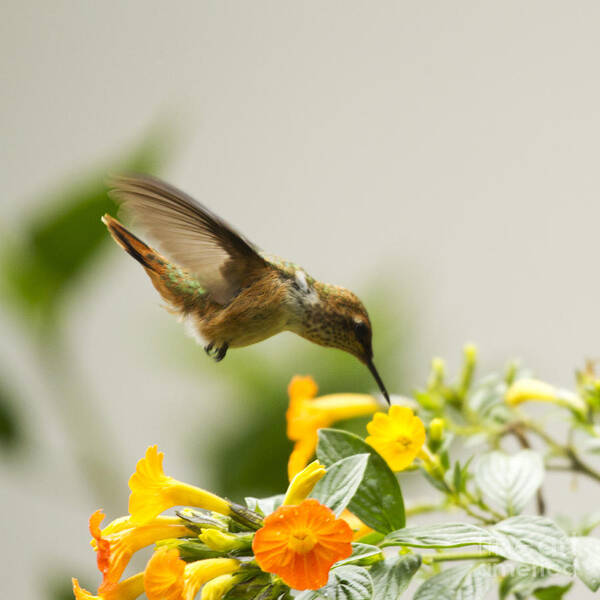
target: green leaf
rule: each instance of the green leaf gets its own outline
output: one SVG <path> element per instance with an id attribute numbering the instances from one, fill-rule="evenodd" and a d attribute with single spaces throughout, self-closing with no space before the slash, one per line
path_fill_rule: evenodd
<path id="1" fill-rule="evenodd" d="M 489 549 L 495 553 L 511 560 L 546 568 L 571 575 L 573 571 L 574 556 L 569 539 L 564 532 L 551 520 L 545 517 L 535 516 L 519 516 L 507 519 L 492 527 L 490 531 L 496 539 L 496 544 Z"/>
<path id="2" fill-rule="evenodd" d="M 420 472 L 424 477 L 432 486 L 440 491 L 445 494 L 452 492 L 448 485 L 443 479 L 439 479 L 435 477 L 428 473 L 426 469 L 420 466 Z"/>
<path id="3" fill-rule="evenodd" d="M 600 588 L 600 539 L 592 537 L 570 537 L 575 557 L 575 571 L 578 577 L 594 592 Z"/>
<path id="4" fill-rule="evenodd" d="M 419 568 L 421 564 L 420 556 L 412 554 L 412 555 L 389 557 L 384 560 L 379 562 L 371 567 L 370 573 L 373 584 L 373 591 L 372 600 L 396 600 L 406 590 L 412 578 Z"/>
<path id="5" fill-rule="evenodd" d="M 536 589 L 533 593 L 534 596 L 540 600 L 562 600 L 563 596 L 569 591 L 573 584 L 573 582 L 570 582 L 564 585 L 553 585 Z"/>
<path id="6" fill-rule="evenodd" d="M 316 600 L 322 598 L 324 598 L 316 591 L 310 590 L 306 590 L 295 596 L 295 600 Z"/>
<path id="7" fill-rule="evenodd" d="M 366 453 L 370 455 L 367 467 L 362 481 L 348 507 L 362 522 L 377 531 L 387 533 L 403 528 L 405 524 L 405 516 L 404 505 L 400 486 L 396 477 L 382 457 L 362 439 L 350 433 L 333 429 L 320 429 L 319 434 L 319 441 L 317 449 L 317 457 L 327 467 L 342 459 L 353 455 Z"/>
<path id="8" fill-rule="evenodd" d="M 475 471 L 475 484 L 489 503 L 511 515 L 520 513 L 531 499 L 542 483 L 544 476 L 543 460 L 541 455 L 531 450 L 523 450 L 511 456 L 499 451 L 495 451 L 484 455 L 478 460 Z"/>
<path id="9" fill-rule="evenodd" d="M 279 494 L 273 496 L 261 499 L 249 496 L 245 498 L 246 506 L 251 510 L 264 516 L 268 516 L 278 508 L 280 507 L 284 499 L 284 494 Z"/>
<path id="10" fill-rule="evenodd" d="M 448 569 L 426 580 L 419 588 L 414 596 L 414 600 L 477 600 L 484 599 L 493 581 L 492 572 L 488 564 L 467 564 Z"/>
<path id="11" fill-rule="evenodd" d="M 372 596 L 373 584 L 368 571 L 362 567 L 349 565 L 330 570 L 329 582 L 321 592 L 328 600 L 370 600 Z"/>
<path id="12" fill-rule="evenodd" d="M 316 484 L 311 496 L 327 506 L 338 516 L 342 513 L 355 494 L 364 476 L 370 454 L 358 454 L 340 460 L 328 467 L 326 475 Z"/>
<path id="13" fill-rule="evenodd" d="M 547 579 L 551 573 L 549 570 L 531 565 L 522 565 L 504 578 L 501 583 L 499 589 L 499 594 L 500 600 L 505 600 L 509 595 L 513 594 L 518 598 L 528 598 L 539 585 L 543 581 Z"/>
<path id="14" fill-rule="evenodd" d="M 347 558 L 335 563 L 334 568 L 347 564 L 367 565 L 376 562 L 382 558 L 382 551 L 380 547 L 362 543 L 352 543 L 352 554 Z"/>
<path id="15" fill-rule="evenodd" d="M 497 542 L 494 536 L 484 529 L 471 524 L 461 523 L 442 523 L 434 525 L 418 526 L 402 529 L 387 535 L 381 546 L 401 545 L 428 548 L 449 548 L 474 545 L 487 545 Z"/>

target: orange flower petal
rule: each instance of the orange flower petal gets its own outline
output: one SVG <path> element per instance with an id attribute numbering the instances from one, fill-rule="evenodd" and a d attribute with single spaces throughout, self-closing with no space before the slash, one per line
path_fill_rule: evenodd
<path id="1" fill-rule="evenodd" d="M 147 564 L 144 574 L 144 589 L 149 600 L 180 600 L 183 594 L 185 562 L 180 559 L 178 551 L 174 549 L 161 548 L 154 553 Z"/>

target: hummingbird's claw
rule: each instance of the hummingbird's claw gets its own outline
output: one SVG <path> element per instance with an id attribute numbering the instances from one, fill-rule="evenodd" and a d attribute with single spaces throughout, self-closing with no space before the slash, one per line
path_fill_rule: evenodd
<path id="1" fill-rule="evenodd" d="M 220 362 L 225 356 L 229 347 L 228 343 L 224 343 L 221 347 L 215 347 L 214 342 L 211 342 L 205 346 L 204 349 L 208 356 L 212 356 L 216 362 Z"/>
<path id="2" fill-rule="evenodd" d="M 228 348 L 228 343 L 224 343 L 216 352 L 214 358 L 216 362 L 220 362 L 225 356 L 227 352 Z"/>

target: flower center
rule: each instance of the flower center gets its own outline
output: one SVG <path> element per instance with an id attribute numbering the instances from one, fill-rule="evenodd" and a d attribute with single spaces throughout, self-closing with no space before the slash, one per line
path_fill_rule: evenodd
<path id="1" fill-rule="evenodd" d="M 405 452 L 409 448 L 412 443 L 411 438 L 403 435 L 399 435 L 394 441 L 394 447 L 397 452 Z"/>
<path id="2" fill-rule="evenodd" d="M 305 554 L 311 551 L 315 545 L 317 541 L 316 537 L 313 532 L 308 529 L 299 529 L 292 533 L 288 541 L 288 547 L 293 551 L 300 554 Z"/>

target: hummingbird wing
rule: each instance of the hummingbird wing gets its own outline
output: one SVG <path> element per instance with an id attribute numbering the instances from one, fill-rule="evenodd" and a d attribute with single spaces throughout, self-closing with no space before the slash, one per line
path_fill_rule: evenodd
<path id="1" fill-rule="evenodd" d="M 262 269 L 268 268 L 268 264 L 259 254 L 256 248 L 224 221 L 185 193 L 158 179 L 147 175 L 116 176 L 110 179 L 110 196 L 120 204 L 159 244 L 166 255 L 195 276 L 214 301 L 224 305 L 243 287 L 255 278 Z"/>

